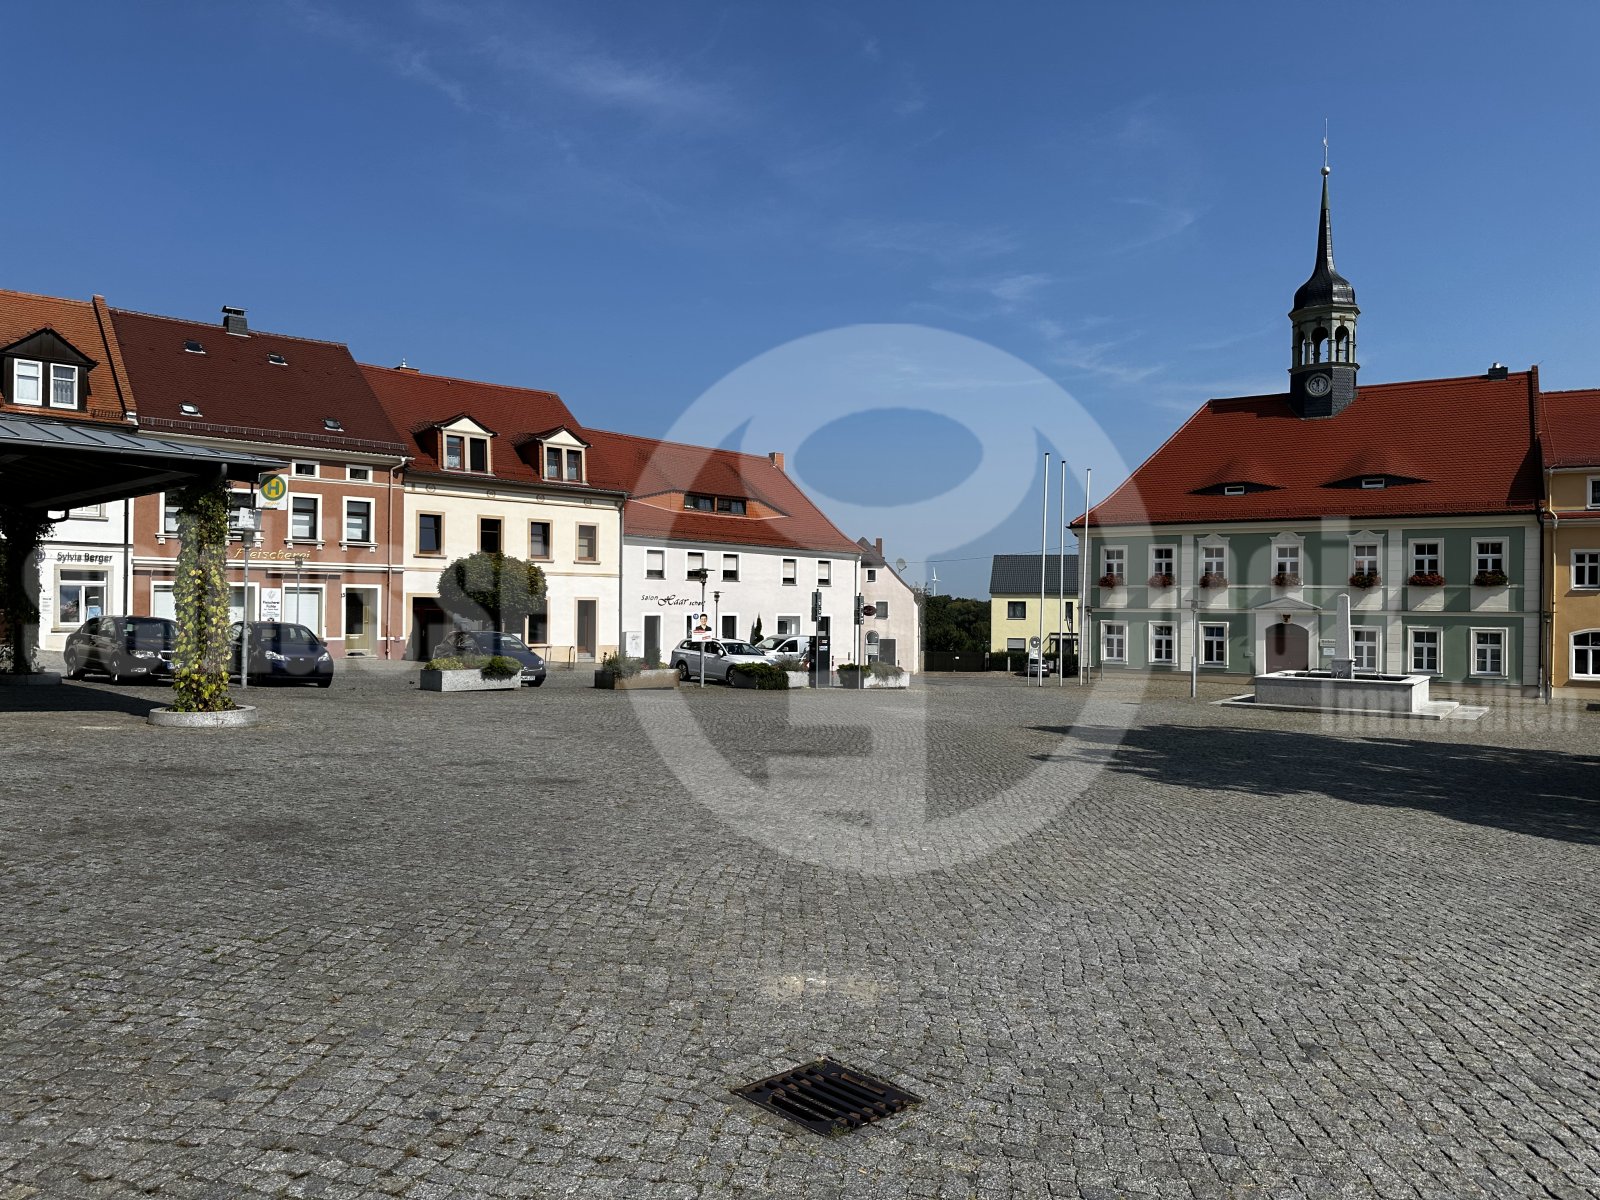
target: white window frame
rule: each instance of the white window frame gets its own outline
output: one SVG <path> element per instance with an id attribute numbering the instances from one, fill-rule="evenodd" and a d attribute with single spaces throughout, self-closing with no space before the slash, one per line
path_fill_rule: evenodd
<path id="1" fill-rule="evenodd" d="M 10 400 L 14 404 L 32 407 L 43 407 L 45 403 L 45 374 L 43 361 L 17 358 L 13 362 L 13 374 Z M 21 399 L 20 387 L 23 366 L 33 367 L 34 400 Z"/>
<path id="2" fill-rule="evenodd" d="M 831 575 L 832 560 L 817 560 L 817 587 L 831 587 L 832 580 Z"/>
<path id="3" fill-rule="evenodd" d="M 776 624 L 775 635 L 780 637 L 801 636 L 801 616 L 797 614 L 792 615 L 781 614 L 776 617 Z"/>
<path id="4" fill-rule="evenodd" d="M 797 586 L 798 578 L 798 560 L 794 558 L 783 558 L 781 564 L 781 583 L 785 586 Z"/>
<path id="5" fill-rule="evenodd" d="M 531 561 L 542 562 L 553 560 L 554 554 L 554 528 L 553 523 L 547 520 L 530 520 L 528 524 L 527 542 L 528 550 L 528 556 Z M 533 537 L 533 531 L 536 526 L 543 526 L 545 531 L 545 550 L 543 554 L 534 554 Z"/>
<path id="6" fill-rule="evenodd" d="M 442 557 L 446 552 L 445 537 L 447 524 L 446 514 L 441 512 L 420 511 L 415 514 L 416 520 L 413 527 L 416 540 L 416 552 L 418 556 L 433 558 Z M 421 530 L 423 517 L 438 517 L 438 548 L 434 550 L 426 550 L 422 548 Z"/>
<path id="7" fill-rule="evenodd" d="M 1430 626 L 1418 626 L 1407 629 L 1407 674 L 1443 675 L 1444 647 L 1444 640 L 1442 628 Z M 1431 669 L 1419 668 L 1417 664 L 1416 639 L 1418 634 L 1428 634 L 1433 638 L 1434 664 Z"/>
<path id="8" fill-rule="evenodd" d="M 372 482 L 372 470 L 371 466 L 353 465 L 346 465 L 347 480 L 351 482 Z"/>
<path id="9" fill-rule="evenodd" d="M 1007 638 L 1006 653 L 1021 652 L 1027 651 L 1027 638 Z"/>
<path id="10" fill-rule="evenodd" d="M 724 582 L 739 582 L 741 569 L 740 555 L 735 553 L 723 553 L 720 578 Z"/>
<path id="11" fill-rule="evenodd" d="M 1169 622 L 1154 622 L 1148 625 L 1148 652 L 1150 665 L 1176 665 L 1176 624 Z M 1164 657 L 1158 656 L 1156 646 L 1158 638 L 1164 638 L 1168 644 L 1168 654 Z M 1158 634 L 1157 630 L 1165 630 L 1166 634 Z"/>
<path id="12" fill-rule="evenodd" d="M 1587 507 L 1593 509 L 1600 509 L 1600 476 L 1590 476 L 1587 480 Z"/>
<path id="13" fill-rule="evenodd" d="M 1219 574 L 1224 578 L 1228 578 L 1228 546 L 1221 542 L 1207 542 L 1202 540 L 1199 545 L 1200 572 L 1196 579 L 1206 574 Z M 1208 558 L 1214 555 L 1220 560 L 1220 569 L 1213 572 L 1207 564 Z"/>
<path id="14" fill-rule="evenodd" d="M 313 542 L 319 546 L 323 544 L 322 507 L 323 497 L 317 493 L 291 493 L 288 499 L 288 523 L 286 544 L 298 542 Z M 295 503 L 300 500 L 309 500 L 315 505 L 312 536 L 307 537 L 295 536 Z"/>
<path id="15" fill-rule="evenodd" d="M 1200 626 L 1199 666 L 1203 668 L 1224 669 L 1228 666 L 1229 648 L 1229 625 L 1225 622 L 1203 622 Z M 1213 642 L 1220 642 L 1221 650 L 1221 661 L 1207 659 L 1207 654 Z M 1213 637 L 1212 630 L 1221 630 L 1221 637 Z"/>
<path id="16" fill-rule="evenodd" d="M 691 574 L 705 569 L 704 560 L 704 552 L 696 551 L 687 551 L 686 556 L 686 578 Z"/>
<path id="17" fill-rule="evenodd" d="M 76 365 L 51 363 L 48 371 L 49 393 L 47 399 L 47 407 L 58 410 L 76 410 L 80 407 L 78 395 L 79 369 Z M 69 404 L 61 404 L 57 402 L 55 394 L 56 372 L 69 372 L 72 386 L 72 398 Z"/>
<path id="18" fill-rule="evenodd" d="M 1351 630 L 1351 652 L 1353 669 L 1379 672 L 1383 671 L 1383 643 L 1382 630 L 1373 626 L 1353 626 Z M 1370 646 L 1372 652 L 1370 665 L 1363 661 L 1363 656 L 1357 653 L 1357 645 Z"/>
<path id="19" fill-rule="evenodd" d="M 314 479 L 320 477 L 320 464 L 314 461 L 294 460 L 291 464 L 290 478 L 307 478 Z"/>
<path id="20" fill-rule="evenodd" d="M 53 630 L 75 629 L 91 618 L 85 615 L 86 606 L 82 594 L 84 588 L 99 587 L 102 599 L 101 610 L 97 617 L 111 615 L 105 611 L 110 605 L 111 590 L 110 571 L 104 568 L 87 567 L 74 564 L 67 564 L 57 567 L 55 582 L 55 611 L 53 618 Z M 63 590 L 66 586 L 79 589 L 78 616 L 71 624 L 62 622 L 63 602 Z M 93 578 L 65 579 L 67 575 L 79 575 Z"/>
<path id="21" fill-rule="evenodd" d="M 1247 490 L 1245 486 L 1235 484 L 1233 485 L 1226 485 L 1223 490 L 1223 495 L 1229 497 L 1244 496 Z"/>
<path id="22" fill-rule="evenodd" d="M 1444 544 L 1442 538 L 1428 538 L 1424 539 L 1413 539 L 1408 544 L 1408 558 L 1409 568 L 1407 575 L 1434 573 L 1442 575 L 1442 567 L 1444 555 Z M 1435 547 L 1435 552 L 1431 557 L 1435 560 L 1435 565 L 1430 573 L 1419 570 L 1417 547 L 1426 545 Z"/>
<path id="23" fill-rule="evenodd" d="M 1006 600 L 1007 610 L 1005 619 L 1008 621 L 1027 620 L 1027 600 Z M 1013 614 L 1012 609 L 1013 606 L 1018 606 L 1022 610 L 1020 614 Z"/>
<path id="24" fill-rule="evenodd" d="M 1575 590 L 1593 590 L 1600 589 L 1600 549 L 1576 549 L 1571 552 L 1571 564 L 1570 587 Z M 1592 581 L 1588 582 L 1580 582 L 1580 569 L 1584 569 Z M 1590 561 L 1580 562 L 1580 556 Z"/>
<path id="25" fill-rule="evenodd" d="M 726 627 L 731 623 L 734 633 L 725 635 L 720 627 L 715 631 L 717 638 L 724 642 L 745 640 L 739 632 L 739 613 L 723 611 L 717 614 L 722 627 Z"/>
<path id="26" fill-rule="evenodd" d="M 108 520 L 107 505 L 104 501 L 100 503 L 68 510 L 67 518 L 73 520 Z"/>
<path id="27" fill-rule="evenodd" d="M 1474 577 L 1477 573 L 1492 570 L 1505 574 L 1508 551 L 1507 539 L 1502 537 L 1474 539 L 1473 546 Z M 1499 552 L 1487 556 L 1482 547 L 1496 545 L 1500 547 Z M 1498 566 L 1488 567 L 1483 565 L 1486 559 L 1497 562 Z"/>
<path id="28" fill-rule="evenodd" d="M 1126 583 L 1127 573 L 1128 549 L 1126 545 L 1101 545 L 1101 565 L 1102 569 L 1098 578 L 1104 578 L 1111 576 L 1119 577 Z M 1119 564 L 1118 569 L 1113 570 L 1111 565 L 1114 560 Z"/>
<path id="29" fill-rule="evenodd" d="M 1600 680 L 1600 627 L 1573 631 L 1569 636 L 1569 676 L 1574 679 L 1589 680 Z M 1581 636 L 1593 636 L 1596 640 L 1596 645 L 1590 649 L 1590 663 L 1592 670 L 1587 673 L 1580 673 L 1577 669 L 1577 660 L 1578 652 L 1577 639 Z"/>
<path id="30" fill-rule="evenodd" d="M 280 603 L 281 622 L 304 625 L 325 642 L 342 641 L 343 637 L 329 638 L 326 633 L 328 615 L 327 610 L 327 586 L 323 584 L 297 584 L 287 579 L 281 585 L 282 595 Z M 297 614 L 293 609 L 290 592 L 301 594 L 320 593 L 318 609 L 321 615 L 317 623 L 306 622 L 300 618 L 304 615 L 303 605 Z M 251 584 L 253 590 L 257 585 Z"/>
<path id="31" fill-rule="evenodd" d="M 1280 574 L 1292 575 L 1304 582 L 1305 577 L 1303 545 L 1300 541 L 1274 541 L 1272 549 L 1273 553 L 1271 578 L 1275 578 Z M 1293 561 L 1293 570 L 1285 569 L 1285 562 Z"/>
<path id="32" fill-rule="evenodd" d="M 1158 544 L 1150 546 L 1150 572 L 1152 576 L 1158 573 L 1166 575 L 1171 575 L 1176 583 L 1177 579 L 1177 546 L 1169 544 Z M 1167 569 L 1163 570 L 1159 565 L 1164 555 Z"/>
<path id="33" fill-rule="evenodd" d="M 375 547 L 376 543 L 376 508 L 372 499 L 345 497 L 342 502 L 343 514 L 343 522 L 341 526 L 341 546 Z M 362 541 L 349 538 L 350 524 L 350 514 L 352 506 L 362 505 L 366 507 L 368 537 Z"/>
<path id="34" fill-rule="evenodd" d="M 1351 542 L 1351 574 L 1379 574 L 1382 557 L 1382 541 L 1363 540 Z M 1371 555 L 1364 555 L 1360 552 L 1366 548 L 1371 548 Z"/>
<path id="35" fill-rule="evenodd" d="M 565 452 L 565 470 L 561 480 L 565 482 L 584 482 L 585 476 L 585 458 L 584 453 L 581 449 L 567 448 Z"/>
<path id="36" fill-rule="evenodd" d="M 179 505 L 169 500 L 169 493 L 161 492 L 158 496 L 158 503 L 156 542 L 163 545 L 167 537 L 176 537 L 178 533 L 178 523 Z M 167 514 L 170 509 L 172 513 L 172 528 L 167 528 Z"/>
<path id="37" fill-rule="evenodd" d="M 1120 663 L 1124 664 L 1128 662 L 1128 623 L 1124 621 L 1110 622 L 1103 621 L 1100 625 L 1100 653 L 1102 662 Z M 1114 638 L 1121 643 L 1121 654 L 1113 655 L 1110 651 L 1110 644 Z"/>
<path id="38" fill-rule="evenodd" d="M 1502 627 L 1474 627 L 1470 630 L 1471 650 L 1470 675 L 1479 678 L 1507 678 L 1507 660 L 1510 641 L 1509 630 Z M 1499 651 L 1500 669 L 1496 671 L 1480 671 L 1478 654 L 1480 635 L 1492 635 L 1499 638 Z"/>
<path id="39" fill-rule="evenodd" d="M 665 550 L 660 548 L 647 548 L 645 552 L 645 579 L 664 580 L 666 567 L 665 562 Z"/>

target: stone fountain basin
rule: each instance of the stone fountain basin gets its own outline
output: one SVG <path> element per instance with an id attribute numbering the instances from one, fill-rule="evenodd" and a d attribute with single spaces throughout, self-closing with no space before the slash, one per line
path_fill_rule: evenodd
<path id="1" fill-rule="evenodd" d="M 1430 676 L 1357 672 L 1352 678 L 1338 678 L 1326 670 L 1272 672 L 1254 677 L 1255 703 L 1340 711 L 1357 711 L 1403 713 L 1423 713 L 1430 703 L 1429 690 Z"/>

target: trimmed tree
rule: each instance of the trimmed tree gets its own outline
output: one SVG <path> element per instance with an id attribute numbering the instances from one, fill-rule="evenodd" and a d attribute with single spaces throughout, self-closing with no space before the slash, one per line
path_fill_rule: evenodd
<path id="1" fill-rule="evenodd" d="M 193 485 L 179 493 L 178 532 L 180 543 L 174 587 L 177 632 L 172 711 L 194 713 L 221 712 L 235 707 L 229 691 L 229 665 L 230 590 L 226 574 L 226 557 L 229 533 L 227 484 L 222 479 Z"/>
<path id="2" fill-rule="evenodd" d="M 749 640 L 752 645 L 759 644 L 763 636 L 762 619 L 758 616 L 752 625 Z"/>
<path id="3" fill-rule="evenodd" d="M 34 598 L 37 592 L 37 550 L 54 526 L 44 511 L 13 505 L 0 506 L 0 615 L 5 620 L 7 645 L 10 659 L 9 674 L 32 674 L 39 611 Z"/>
<path id="4" fill-rule="evenodd" d="M 545 575 L 537 564 L 502 554 L 480 552 L 451 562 L 440 576 L 438 589 L 440 606 L 454 617 L 470 620 L 486 620 L 503 633 L 507 626 L 523 627 L 529 615 L 538 611 L 546 592 Z"/>

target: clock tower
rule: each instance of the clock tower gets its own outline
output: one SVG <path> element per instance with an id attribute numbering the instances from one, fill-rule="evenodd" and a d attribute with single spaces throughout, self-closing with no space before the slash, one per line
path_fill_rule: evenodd
<path id="1" fill-rule="evenodd" d="M 1303 418 L 1336 416 L 1355 399 L 1357 369 L 1356 331 L 1359 312 L 1353 286 L 1334 268 L 1328 186 L 1329 167 L 1323 165 L 1322 199 L 1315 268 L 1306 282 L 1297 290 L 1289 316 L 1293 329 L 1289 399 L 1296 413 Z"/>

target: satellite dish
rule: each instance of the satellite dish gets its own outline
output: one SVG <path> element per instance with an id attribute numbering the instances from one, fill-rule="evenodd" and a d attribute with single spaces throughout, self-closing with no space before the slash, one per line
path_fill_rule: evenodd
<path id="1" fill-rule="evenodd" d="M 902 558 L 896 558 L 894 565 L 897 572 L 904 572 L 907 566 L 907 562 Z"/>

